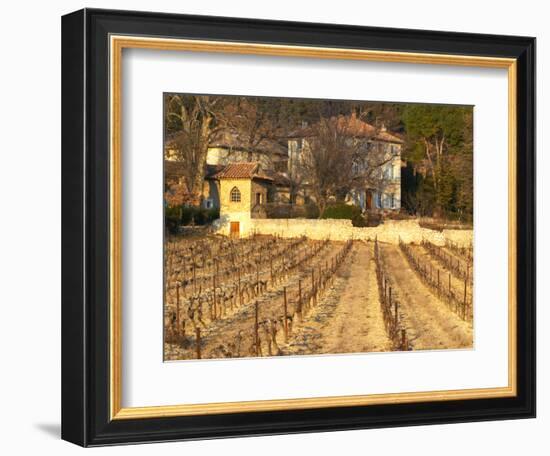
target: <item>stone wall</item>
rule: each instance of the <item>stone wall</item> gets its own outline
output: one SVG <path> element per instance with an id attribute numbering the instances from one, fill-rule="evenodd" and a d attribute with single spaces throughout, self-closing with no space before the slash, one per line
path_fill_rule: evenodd
<path id="1" fill-rule="evenodd" d="M 345 240 L 350 239 L 372 240 L 376 238 L 382 242 L 397 244 L 400 238 L 407 243 L 413 242 L 418 243 L 424 238 L 438 245 L 444 245 L 445 239 L 449 239 L 461 245 L 470 245 L 473 239 L 473 230 L 444 230 L 440 232 L 420 227 L 416 220 L 386 221 L 377 227 L 353 227 L 350 220 L 324 219 L 251 219 L 242 224 L 241 237 L 253 234 L 265 234 L 278 235 L 282 237 L 298 237 L 303 235 L 313 239 Z M 220 234 L 228 233 L 228 228 L 221 221 L 216 226 Z"/>
<path id="2" fill-rule="evenodd" d="M 267 196 L 268 192 L 267 187 L 265 183 L 261 183 L 256 180 L 253 180 L 251 184 L 251 204 L 253 208 L 256 204 L 256 196 L 259 192 L 262 195 L 259 204 L 265 204 L 267 201 Z"/>

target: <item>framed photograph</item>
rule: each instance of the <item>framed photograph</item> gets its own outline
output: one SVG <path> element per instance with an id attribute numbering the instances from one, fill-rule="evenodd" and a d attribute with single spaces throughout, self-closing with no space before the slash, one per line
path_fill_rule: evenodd
<path id="1" fill-rule="evenodd" d="M 535 417 L 535 38 L 86 9 L 62 17 L 62 262 L 62 438 L 83 446 Z"/>

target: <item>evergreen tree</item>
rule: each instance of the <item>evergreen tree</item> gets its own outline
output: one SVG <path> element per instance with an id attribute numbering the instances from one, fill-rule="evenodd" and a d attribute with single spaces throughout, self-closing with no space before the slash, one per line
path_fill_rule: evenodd
<path id="1" fill-rule="evenodd" d="M 403 118 L 407 139 L 406 150 L 404 156 L 415 169 L 423 173 L 425 177 L 418 186 L 416 192 L 417 205 L 425 215 L 444 216 L 468 221 L 472 219 L 473 209 L 473 111 L 472 107 L 421 104 L 405 105 Z"/>

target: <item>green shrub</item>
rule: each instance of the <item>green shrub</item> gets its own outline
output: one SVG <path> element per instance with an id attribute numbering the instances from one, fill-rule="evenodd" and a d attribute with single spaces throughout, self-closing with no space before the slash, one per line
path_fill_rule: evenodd
<path id="1" fill-rule="evenodd" d="M 198 209 L 199 208 L 191 207 L 183 207 L 182 210 L 182 214 L 181 218 L 180 223 L 185 226 L 194 223 L 196 213 Z"/>
<path id="2" fill-rule="evenodd" d="M 357 217 L 361 217 L 361 210 L 358 206 L 343 204 L 345 203 L 336 203 L 338 204 L 333 204 L 326 207 L 321 218 L 326 219 L 347 219 L 352 220 Z"/>
<path id="3" fill-rule="evenodd" d="M 208 209 L 197 207 L 183 207 L 182 210 L 181 224 L 185 226 L 194 224 L 195 225 L 204 225 L 210 223 L 215 219 L 219 218 L 219 209 Z"/>
<path id="4" fill-rule="evenodd" d="M 368 223 L 368 221 L 360 214 L 355 214 L 351 220 L 352 220 L 352 225 L 356 227 L 365 227 L 369 226 Z"/>
<path id="5" fill-rule="evenodd" d="M 193 217 L 193 221 L 195 225 L 204 225 L 206 222 L 207 217 L 206 215 L 206 211 L 201 209 L 197 209 L 194 213 Z"/>
<path id="6" fill-rule="evenodd" d="M 313 219 L 319 218 L 319 212 L 316 206 L 313 204 L 296 205 L 285 203 L 269 203 L 264 205 L 266 212 L 266 217 L 272 219 L 304 218 Z"/>
<path id="7" fill-rule="evenodd" d="M 174 234 L 178 232 L 179 226 L 198 225 L 205 225 L 210 223 L 219 218 L 219 209 L 206 209 L 198 207 L 185 207 L 178 206 L 174 207 L 165 207 L 165 225 L 168 231 Z"/>
<path id="8" fill-rule="evenodd" d="M 176 234 L 181 221 L 181 207 L 165 207 L 165 226 L 168 231 L 172 234 Z"/>
<path id="9" fill-rule="evenodd" d="M 219 218 L 220 218 L 220 213 L 219 209 L 213 208 L 211 209 L 205 209 L 205 211 L 206 223 L 210 223 Z"/>

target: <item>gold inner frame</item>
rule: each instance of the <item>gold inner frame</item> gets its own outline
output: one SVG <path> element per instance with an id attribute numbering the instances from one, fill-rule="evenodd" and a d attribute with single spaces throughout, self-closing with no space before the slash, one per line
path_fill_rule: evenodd
<path id="1" fill-rule="evenodd" d="M 517 170 L 516 165 L 517 144 L 516 138 L 517 100 L 517 59 L 458 55 L 431 54 L 264 44 L 122 36 L 111 35 L 110 43 L 110 221 L 110 419 L 130 419 L 263 411 L 290 410 L 329 407 L 473 399 L 510 397 L 517 395 L 517 376 L 516 367 L 517 341 L 516 328 L 517 306 L 516 273 L 517 264 L 516 191 Z M 288 399 L 140 407 L 122 407 L 122 336 L 122 264 L 121 247 L 122 219 L 121 197 L 122 183 L 121 142 L 122 50 L 127 48 L 279 56 L 310 58 L 356 60 L 498 68 L 508 69 L 508 77 L 508 292 L 508 386 L 504 387 L 452 390 Z"/>

